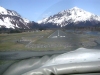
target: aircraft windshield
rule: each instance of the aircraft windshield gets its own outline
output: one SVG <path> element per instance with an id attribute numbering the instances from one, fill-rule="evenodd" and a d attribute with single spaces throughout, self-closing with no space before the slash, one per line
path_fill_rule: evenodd
<path id="1" fill-rule="evenodd" d="M 100 69 L 99 65 L 100 59 L 100 12 L 100 5 L 100 1 L 98 0 L 86 0 L 82 1 L 78 0 L 9 0 L 1 0 L 0 3 L 0 75 L 56 75 L 65 74 L 78 75 L 84 73 L 86 74 L 84 75 L 94 75 L 98 74 L 99 75 Z"/>

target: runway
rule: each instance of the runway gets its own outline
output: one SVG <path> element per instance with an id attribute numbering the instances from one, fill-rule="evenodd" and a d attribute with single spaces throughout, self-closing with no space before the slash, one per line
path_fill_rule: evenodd
<path id="1" fill-rule="evenodd" d="M 66 33 L 60 30 L 58 30 L 56 31 L 49 36 L 48 38 L 65 38 L 66 37 Z"/>

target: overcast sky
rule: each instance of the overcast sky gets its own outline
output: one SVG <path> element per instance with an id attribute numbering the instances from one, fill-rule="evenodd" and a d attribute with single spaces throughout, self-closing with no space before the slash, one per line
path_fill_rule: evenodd
<path id="1" fill-rule="evenodd" d="M 4 8 L 17 11 L 21 16 L 28 19 L 32 21 L 36 21 L 34 22 L 41 20 L 41 19 L 46 17 L 57 13 L 63 10 L 66 10 L 71 8 L 75 6 L 76 6 L 90 12 L 100 16 L 100 0 L 0 0 L 0 6 L 4 7 Z"/>

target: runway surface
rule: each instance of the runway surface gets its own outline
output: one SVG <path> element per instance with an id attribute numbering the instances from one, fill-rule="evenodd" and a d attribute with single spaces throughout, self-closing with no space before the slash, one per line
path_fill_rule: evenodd
<path id="1" fill-rule="evenodd" d="M 66 33 L 60 30 L 58 30 L 56 31 L 47 38 L 65 38 L 67 36 Z"/>

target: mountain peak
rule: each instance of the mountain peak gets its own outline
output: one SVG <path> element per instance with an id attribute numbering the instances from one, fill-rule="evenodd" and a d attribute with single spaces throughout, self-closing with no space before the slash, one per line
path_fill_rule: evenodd
<path id="1" fill-rule="evenodd" d="M 62 11 L 57 14 L 56 14 L 51 17 L 49 17 L 40 21 L 37 22 L 40 23 L 45 24 L 52 23 L 57 25 L 61 25 L 61 27 L 64 26 L 68 25 L 72 23 L 76 24 L 80 22 L 84 22 L 85 23 L 87 21 L 91 22 L 92 24 L 95 20 L 95 24 L 99 23 L 100 21 L 100 17 L 95 15 L 96 14 L 93 14 L 82 9 L 75 6 L 74 8 L 73 6 L 73 8 Z"/>
<path id="2" fill-rule="evenodd" d="M 1 6 L 0 6 L 0 8 L 5 8 Z"/>
<path id="3" fill-rule="evenodd" d="M 0 7 L 0 29 L 3 25 L 5 28 L 11 28 L 15 29 L 16 28 L 20 28 L 29 29 L 29 26 L 27 26 L 31 24 L 31 22 L 29 20 L 21 17 L 20 14 L 19 15 L 16 11 L 7 9 L 1 6 Z"/>
<path id="4" fill-rule="evenodd" d="M 79 10 L 84 11 L 84 10 L 75 6 L 76 7 L 74 7 L 68 10 Z"/>
<path id="5" fill-rule="evenodd" d="M 0 12 L 6 11 L 6 9 L 1 6 L 0 7 Z"/>
<path id="6" fill-rule="evenodd" d="M 76 6 L 71 9 L 81 9 Z"/>

